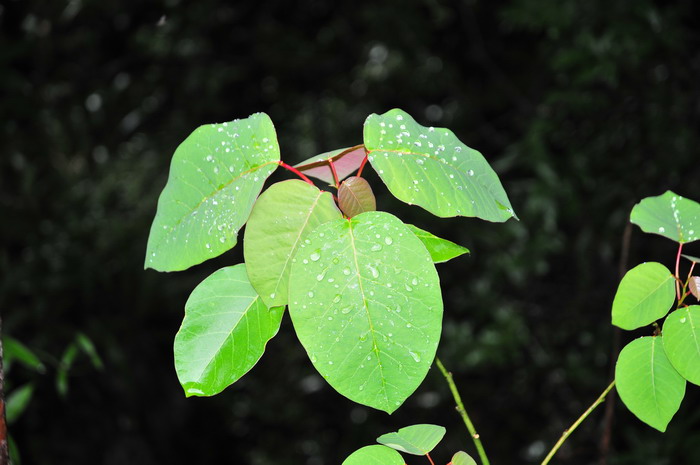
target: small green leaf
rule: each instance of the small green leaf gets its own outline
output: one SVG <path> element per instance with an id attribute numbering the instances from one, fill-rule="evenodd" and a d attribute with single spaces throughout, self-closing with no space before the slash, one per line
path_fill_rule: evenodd
<path id="1" fill-rule="evenodd" d="M 392 449 L 381 445 L 370 445 L 362 448 L 354 452 L 343 461 L 342 465 L 404 465 L 405 462 L 399 453 Z"/>
<path id="2" fill-rule="evenodd" d="M 470 250 L 453 242 L 438 237 L 427 231 L 421 229 L 408 223 L 407 225 L 415 235 L 419 238 L 430 254 L 434 263 L 442 263 L 467 253 L 470 253 Z"/>
<path id="3" fill-rule="evenodd" d="M 700 258 L 696 257 L 690 255 L 682 254 L 682 256 L 692 262 L 696 263 L 700 263 Z"/>
<path id="4" fill-rule="evenodd" d="M 434 357 L 441 332 L 442 302 L 438 275 L 427 251 L 407 226 L 395 217 L 385 212 L 366 212 L 350 219 L 334 220 L 323 224 L 310 233 L 295 255 L 290 275 L 289 308 L 296 333 L 315 367 L 328 383 L 343 395 L 356 402 L 391 413 L 397 409 L 419 385 L 426 375 Z"/>
<path id="5" fill-rule="evenodd" d="M 363 178 L 353 176 L 342 182 L 338 191 L 339 206 L 345 215 L 350 218 L 364 212 L 376 210 L 376 199 L 368 182 Z"/>
<path id="6" fill-rule="evenodd" d="M 28 405 L 33 395 L 34 387 L 32 383 L 28 383 L 12 391 L 8 396 L 6 403 L 6 409 L 5 413 L 8 424 L 14 423 L 22 414 Z"/>
<path id="7" fill-rule="evenodd" d="M 294 166 L 305 175 L 319 179 L 331 185 L 335 185 L 335 181 L 330 166 L 332 160 L 339 181 L 341 181 L 358 169 L 366 155 L 363 144 L 357 146 L 330 151 L 310 158 Z"/>
<path id="8" fill-rule="evenodd" d="M 495 222 L 504 222 L 515 215 L 498 177 L 481 153 L 464 145 L 451 131 L 443 128 L 427 128 L 420 125 L 409 115 L 400 109 L 393 109 L 382 115 L 372 114 L 365 120 L 364 133 L 365 146 L 369 153 L 368 160 L 394 196 L 409 204 L 415 204 L 440 217 L 467 216 Z"/>
<path id="9" fill-rule="evenodd" d="M 332 195 L 300 180 L 289 180 L 274 184 L 261 195 L 255 204 L 246 228 L 244 244 L 244 255 L 250 282 L 268 307 L 287 305 L 288 300 L 288 286 L 291 258 L 307 234 L 319 225 L 333 219 L 342 219 L 342 215 L 334 203 Z"/>
<path id="10" fill-rule="evenodd" d="M 638 225 L 644 232 L 660 235 L 680 243 L 688 243 L 700 239 L 700 204 L 676 194 L 671 191 L 667 191 L 659 196 L 646 198 L 633 207 L 630 218 L 631 222 Z"/>
<path id="11" fill-rule="evenodd" d="M 269 117 L 263 113 L 257 113 L 246 119 L 198 127 L 177 149 L 172 160 L 168 181 L 159 198 L 157 211 L 149 235 L 145 267 L 163 271 L 174 271 L 183 270 L 224 253 L 236 245 L 238 232 L 247 220 L 256 199 L 269 175 L 277 168 L 279 159 L 279 148 L 274 127 Z"/>
<path id="12" fill-rule="evenodd" d="M 444 427 L 430 424 L 419 424 L 402 428 L 395 432 L 385 434 L 377 438 L 377 442 L 384 445 L 405 453 L 416 455 L 427 455 L 441 441 L 444 436 L 446 431 Z"/>
<path id="13" fill-rule="evenodd" d="M 666 319 L 664 323 L 662 335 L 664 350 L 675 369 L 686 379 L 692 383 L 700 386 L 700 306 L 689 306 L 672 312 Z"/>
<path id="14" fill-rule="evenodd" d="M 639 265 L 626 273 L 619 285 L 612 307 L 612 324 L 626 330 L 633 330 L 652 323 L 666 315 L 674 302 L 675 297 L 674 286 L 675 278 L 667 268 L 658 262 L 647 262 Z"/>
<path id="15" fill-rule="evenodd" d="M 476 461 L 468 454 L 462 451 L 460 451 L 454 454 L 451 461 L 452 465 L 477 465 Z"/>
<path id="16" fill-rule="evenodd" d="M 56 376 L 56 389 L 60 396 L 65 397 L 68 392 L 68 375 L 78 353 L 78 347 L 76 343 L 72 341 L 66 348 L 60 360 Z"/>
<path id="17" fill-rule="evenodd" d="M 7 371 L 10 364 L 16 360 L 39 373 L 45 373 L 45 366 L 37 356 L 28 348 L 17 340 L 11 337 L 4 337 L 2 342 L 4 351 L 4 357 L 5 371 Z"/>
<path id="18" fill-rule="evenodd" d="M 76 343 L 89 358 L 93 366 L 97 369 L 102 370 L 104 367 L 103 363 L 92 341 L 83 333 L 79 332 L 76 336 Z"/>
<path id="19" fill-rule="evenodd" d="M 248 372 L 262 356 L 267 343 L 279 330 L 284 307 L 267 308 L 248 281 L 245 265 L 240 264 L 220 269 L 208 277 L 194 289 L 185 306 L 185 317 L 174 342 L 175 363 L 177 374 L 187 396 L 209 396 L 217 394 Z"/>
<path id="20" fill-rule="evenodd" d="M 616 367 L 615 377 L 617 389 L 621 399 L 631 412 L 641 420 L 659 431 L 664 432 L 668 424 L 679 408 L 685 393 L 686 380 L 676 371 L 666 355 L 660 337 L 642 337 L 631 342 L 620 352 Z"/>

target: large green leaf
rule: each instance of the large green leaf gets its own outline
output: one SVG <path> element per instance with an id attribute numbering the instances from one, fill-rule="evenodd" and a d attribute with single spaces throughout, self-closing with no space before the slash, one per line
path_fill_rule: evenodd
<path id="1" fill-rule="evenodd" d="M 645 198 L 633 207 L 630 218 L 631 222 L 638 225 L 644 232 L 658 234 L 680 243 L 687 243 L 700 239 L 700 204 L 694 201 L 685 198 L 670 191 L 658 196 Z"/>
<path id="2" fill-rule="evenodd" d="M 362 448 L 354 452 L 343 461 L 342 465 L 404 465 L 404 461 L 401 455 L 393 449 L 380 445 L 370 445 Z"/>
<path id="3" fill-rule="evenodd" d="M 273 124 L 267 114 L 257 113 L 246 119 L 198 127 L 177 149 L 172 160 L 168 181 L 159 198 L 157 212 L 152 225 L 147 248 L 145 267 L 163 271 L 176 271 L 185 269 L 226 252 L 236 244 L 238 232 L 246 221 L 267 177 L 276 169 L 279 158 L 279 149 Z"/>
<path id="4" fill-rule="evenodd" d="M 402 452 L 415 455 L 427 455 L 441 441 L 444 436 L 446 431 L 444 427 L 430 424 L 419 424 L 402 428 L 395 432 L 385 434 L 377 438 L 377 442 Z"/>
<path id="5" fill-rule="evenodd" d="M 627 330 L 633 330 L 652 323 L 666 315 L 674 302 L 675 296 L 674 288 L 675 278 L 667 268 L 658 262 L 648 262 L 639 265 L 627 272 L 621 281 L 614 299 L 612 309 L 612 324 Z"/>
<path id="6" fill-rule="evenodd" d="M 441 332 L 442 302 L 438 276 L 428 252 L 408 227 L 395 217 L 385 212 L 366 212 L 350 219 L 335 220 L 322 225 L 309 234 L 294 258 L 290 276 L 289 308 L 296 332 L 317 370 L 339 392 L 352 400 L 390 413 L 397 409 L 423 380 L 433 360 Z"/>
<path id="7" fill-rule="evenodd" d="M 324 222 L 334 219 L 342 219 L 342 215 L 334 203 L 332 195 L 300 180 L 288 180 L 273 185 L 264 192 L 256 202 L 246 228 L 244 244 L 244 254 L 250 282 L 268 307 L 287 305 L 289 274 L 291 259 L 305 235 Z"/>
<path id="8" fill-rule="evenodd" d="M 453 242 L 438 237 L 427 231 L 421 229 L 413 225 L 407 225 L 418 238 L 419 238 L 430 254 L 434 263 L 443 263 L 466 253 L 470 253 L 470 250 Z"/>
<path id="9" fill-rule="evenodd" d="M 177 374 L 187 396 L 210 396 L 218 393 L 237 380 L 252 368 L 263 354 L 266 344 L 279 330 L 284 307 L 267 308 L 248 281 L 245 265 L 240 264 L 230 267 L 222 268 L 208 277 L 194 289 L 185 306 L 185 317 L 174 342 L 175 363 Z"/>
<path id="10" fill-rule="evenodd" d="M 663 432 L 673 416 L 679 408 L 685 393 L 686 381 L 675 369 L 667 357 L 660 337 L 649 336 L 637 339 L 631 342 L 620 352 L 616 366 L 615 376 L 617 389 L 621 399 L 632 413 L 641 420 L 659 431 Z"/>
<path id="11" fill-rule="evenodd" d="M 409 115 L 400 109 L 393 109 L 382 115 L 372 114 L 367 118 L 364 128 L 364 144 L 369 153 L 368 160 L 395 197 L 409 204 L 415 204 L 440 217 L 464 216 L 481 218 L 488 221 L 503 222 L 515 216 L 508 198 L 496 174 L 481 153 L 464 145 L 451 131 L 443 128 L 427 128 L 420 125 Z"/>
<path id="12" fill-rule="evenodd" d="M 700 385 L 700 306 L 690 306 L 675 311 L 668 316 L 664 322 L 662 338 L 665 351 L 669 359 L 677 371 L 686 379 L 695 384 Z"/>

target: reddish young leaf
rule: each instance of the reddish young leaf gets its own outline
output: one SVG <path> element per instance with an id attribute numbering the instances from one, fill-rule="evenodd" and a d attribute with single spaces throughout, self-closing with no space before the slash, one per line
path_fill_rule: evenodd
<path id="1" fill-rule="evenodd" d="M 294 166 L 294 167 L 308 176 L 319 179 L 331 185 L 335 185 L 335 181 L 333 175 L 330 165 L 331 160 L 335 168 L 339 181 L 341 181 L 358 169 L 365 157 L 365 150 L 363 145 L 359 145 L 353 147 L 335 150 L 312 157 Z"/>
<path id="2" fill-rule="evenodd" d="M 688 286 L 691 293 L 697 300 L 700 300 L 700 277 L 698 276 L 692 276 L 689 280 Z"/>
<path id="3" fill-rule="evenodd" d="M 351 218 L 361 213 L 376 210 L 376 199 L 368 182 L 363 178 L 353 176 L 342 182 L 338 191 L 338 196 L 339 206 L 341 210 L 347 217 Z"/>

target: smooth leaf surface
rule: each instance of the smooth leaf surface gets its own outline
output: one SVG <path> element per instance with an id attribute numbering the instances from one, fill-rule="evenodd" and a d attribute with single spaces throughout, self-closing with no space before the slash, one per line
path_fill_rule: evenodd
<path id="1" fill-rule="evenodd" d="M 351 219 L 336 220 L 325 223 L 309 234 L 294 258 L 290 278 L 290 313 L 297 334 L 316 369 L 338 392 L 356 402 L 391 413 L 398 408 L 423 380 L 433 360 L 441 332 L 442 302 L 438 276 L 428 252 L 407 226 L 395 217 L 385 212 L 366 212 Z"/>
<path id="2" fill-rule="evenodd" d="M 462 451 L 460 451 L 454 454 L 451 461 L 452 465 L 477 465 L 477 463 L 470 455 Z"/>
<path id="3" fill-rule="evenodd" d="M 172 160 L 168 181 L 159 198 L 157 211 L 149 235 L 145 267 L 163 271 L 176 271 L 185 269 L 226 252 L 236 244 L 238 232 L 247 220 L 255 201 L 267 177 L 276 169 L 279 158 L 279 148 L 274 127 L 268 116 L 259 112 L 246 119 L 198 127 L 177 149 Z"/>
<path id="4" fill-rule="evenodd" d="M 332 161 L 338 176 L 338 180 L 341 181 L 358 169 L 366 155 L 363 144 L 352 147 L 339 149 L 324 153 L 310 158 L 294 166 L 306 175 L 323 181 L 331 185 L 335 185 L 335 181 L 331 170 L 330 163 Z"/>
<path id="5" fill-rule="evenodd" d="M 700 239 L 700 204 L 676 194 L 671 191 L 667 191 L 659 196 L 645 198 L 633 207 L 630 218 L 631 222 L 638 225 L 644 232 L 660 235 L 680 243 L 687 243 Z"/>
<path id="6" fill-rule="evenodd" d="M 300 180 L 288 180 L 271 185 L 259 198 L 256 202 L 246 228 L 244 244 L 244 253 L 247 271 L 251 283 L 267 307 L 282 306 L 287 305 L 288 295 L 289 272 L 291 265 L 291 258 L 306 235 L 320 224 L 333 219 L 342 219 L 342 215 L 335 204 L 331 194 Z"/>
<path id="7" fill-rule="evenodd" d="M 444 427 L 430 424 L 419 424 L 402 428 L 395 432 L 385 434 L 377 438 L 377 442 L 402 452 L 415 455 L 424 455 L 432 451 L 437 444 L 441 441 L 444 436 L 446 431 Z"/>
<path id="8" fill-rule="evenodd" d="M 210 396 L 218 393 L 237 380 L 252 368 L 263 354 L 266 344 L 279 330 L 284 307 L 267 308 L 248 281 L 245 265 L 241 264 L 220 269 L 208 277 L 194 289 L 185 306 L 185 318 L 175 338 L 174 348 L 176 373 L 187 396 Z"/>
<path id="9" fill-rule="evenodd" d="M 382 115 L 372 114 L 367 118 L 364 128 L 364 139 L 369 161 L 393 195 L 408 204 L 415 204 L 440 217 L 467 216 L 495 222 L 504 222 L 515 215 L 498 177 L 481 153 L 464 145 L 451 131 L 443 128 L 428 128 L 420 125 L 409 115 L 400 109 L 393 109 Z"/>
<path id="10" fill-rule="evenodd" d="M 34 390 L 34 386 L 32 383 L 28 383 L 17 388 L 10 392 L 6 400 L 5 406 L 6 410 L 5 409 L 6 421 L 11 424 L 15 422 L 21 415 L 29 404 L 33 395 Z"/>
<path id="11" fill-rule="evenodd" d="M 363 178 L 353 176 L 342 182 L 338 191 L 339 207 L 347 217 L 353 217 L 364 212 L 376 210 L 376 199 L 368 182 Z"/>
<path id="12" fill-rule="evenodd" d="M 408 223 L 408 226 L 415 235 L 419 238 L 430 254 L 434 263 L 442 263 L 462 255 L 471 252 L 467 248 L 445 239 L 440 238 L 427 231 L 426 231 Z"/>
<path id="13" fill-rule="evenodd" d="M 631 342 L 620 352 L 616 366 L 615 377 L 617 389 L 621 399 L 631 412 L 641 420 L 659 431 L 664 432 L 668 424 L 679 408 L 685 393 L 686 381 L 675 369 L 667 357 L 660 337 L 650 337 L 638 338 Z"/>
<path id="14" fill-rule="evenodd" d="M 682 256 L 692 262 L 696 263 L 700 263 L 700 258 L 694 256 L 683 254 L 682 255 Z"/>
<path id="15" fill-rule="evenodd" d="M 639 265 L 627 272 L 619 284 L 612 306 L 612 324 L 627 330 L 633 330 L 652 323 L 666 315 L 670 309 L 675 299 L 675 279 L 669 270 L 661 264 L 656 262 L 647 262 Z"/>
<path id="16" fill-rule="evenodd" d="M 689 279 L 688 284 L 688 288 L 692 295 L 698 300 L 700 300 L 700 277 L 698 276 L 691 276 Z"/>
<path id="17" fill-rule="evenodd" d="M 45 365 L 41 361 L 28 347 L 11 337 L 3 337 L 2 341 L 4 361 L 4 369 L 7 373 L 9 367 L 15 360 L 32 369 L 40 373 L 45 372 Z"/>
<path id="18" fill-rule="evenodd" d="M 675 369 L 687 380 L 700 386 L 700 306 L 689 306 L 675 311 L 668 316 L 664 322 L 662 337 L 665 352 Z"/>
<path id="19" fill-rule="evenodd" d="M 342 465 L 404 465 L 405 462 L 399 453 L 392 449 L 381 445 L 372 445 L 361 448 L 353 453 L 344 460 Z"/>

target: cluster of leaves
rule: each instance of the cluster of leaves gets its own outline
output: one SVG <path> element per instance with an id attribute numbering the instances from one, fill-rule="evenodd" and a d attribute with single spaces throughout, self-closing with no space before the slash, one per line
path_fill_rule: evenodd
<path id="1" fill-rule="evenodd" d="M 399 452 L 408 454 L 428 457 L 429 461 L 433 463 L 429 454 L 443 438 L 446 432 L 444 427 L 430 424 L 419 424 L 402 428 L 395 432 L 385 434 L 377 438 L 378 445 L 366 446 L 354 452 L 344 460 L 343 465 L 404 465 L 405 462 Z M 449 465 L 476 465 L 475 460 L 465 452 L 459 451 L 453 455 Z"/>
<path id="2" fill-rule="evenodd" d="M 162 192 L 149 237 L 145 266 L 161 271 L 180 271 L 219 255 L 236 245 L 239 230 L 247 223 L 244 244 L 245 263 L 220 269 L 195 288 L 185 306 L 185 317 L 174 346 L 177 375 L 187 395 L 216 395 L 250 370 L 261 357 L 268 341 L 277 333 L 287 305 L 296 333 L 315 368 L 333 388 L 353 401 L 391 413 L 420 385 L 433 361 L 441 333 L 442 301 L 439 279 L 434 265 L 469 251 L 400 220 L 389 213 L 377 211 L 372 190 L 360 174 L 368 161 L 394 196 L 407 203 L 418 205 L 439 217 L 469 216 L 500 223 L 515 216 L 500 180 L 481 154 L 461 143 L 449 129 L 423 127 L 404 111 L 395 109 L 382 115 L 369 115 L 364 126 L 363 144 L 318 155 L 292 168 L 281 160 L 274 126 L 267 115 L 259 113 L 245 119 L 199 127 L 175 151 L 167 185 Z M 260 195 L 264 182 L 279 165 L 296 173 L 303 179 L 278 182 Z M 324 181 L 337 189 L 337 195 L 318 189 L 308 176 Z"/>
<path id="3" fill-rule="evenodd" d="M 640 420 L 663 432 L 678 409 L 685 394 L 686 381 L 700 385 L 700 305 L 685 305 L 685 299 L 691 295 L 700 300 L 698 285 L 700 278 L 692 274 L 698 258 L 684 255 L 692 264 L 685 280 L 679 277 L 679 265 L 683 245 L 700 239 L 700 204 L 667 190 L 663 195 L 646 198 L 634 207 L 631 213 L 631 222 L 638 225 L 644 232 L 660 235 L 679 243 L 675 274 L 662 264 L 655 262 L 643 263 L 630 270 L 620 282 L 612 307 L 612 323 L 627 331 L 654 324 L 654 334 L 633 340 L 619 354 L 615 374 L 617 388 L 623 402 Z M 665 317 L 662 329 L 656 321 Z M 668 314 L 675 302 L 676 310 Z"/>

